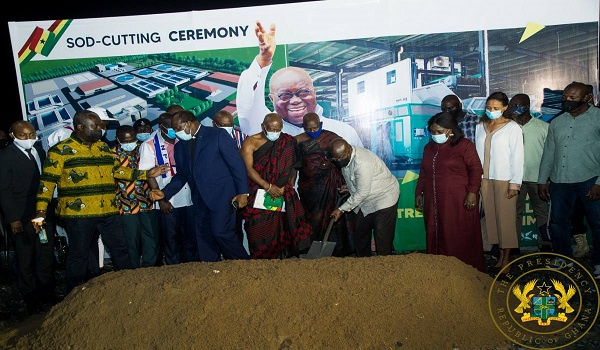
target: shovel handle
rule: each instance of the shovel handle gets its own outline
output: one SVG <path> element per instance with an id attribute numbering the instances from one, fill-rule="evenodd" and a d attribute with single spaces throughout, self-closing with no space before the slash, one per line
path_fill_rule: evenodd
<path id="1" fill-rule="evenodd" d="M 323 244 L 324 246 L 327 241 L 328 243 L 328 239 L 332 228 L 334 223 L 335 223 L 335 218 L 332 218 L 329 223 L 326 231 L 323 238 Z"/>

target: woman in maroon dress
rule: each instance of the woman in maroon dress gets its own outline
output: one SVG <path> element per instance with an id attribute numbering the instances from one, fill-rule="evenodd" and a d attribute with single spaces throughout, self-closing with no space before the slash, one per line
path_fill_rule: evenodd
<path id="1" fill-rule="evenodd" d="M 427 253 L 453 256 L 481 271 L 485 268 L 478 203 L 478 197 L 483 171 L 475 146 L 470 140 L 464 138 L 461 130 L 452 114 L 445 112 L 434 115 L 427 123 L 432 139 L 425 147 L 415 195 L 415 207 L 424 211 L 427 241 Z"/>

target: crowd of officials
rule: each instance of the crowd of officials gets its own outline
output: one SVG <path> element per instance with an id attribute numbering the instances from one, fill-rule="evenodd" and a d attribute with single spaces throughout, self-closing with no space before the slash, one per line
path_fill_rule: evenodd
<path id="1" fill-rule="evenodd" d="M 225 259 L 278 259 L 301 256 L 330 229 L 329 240 L 336 242 L 334 257 L 392 255 L 400 190 L 398 179 L 378 156 L 366 148 L 351 125 L 322 116 L 310 76 L 303 70 L 289 66 L 274 73 L 268 85 L 275 112 L 266 109 L 263 92 L 275 49 L 275 27 L 266 30 L 257 22 L 258 56 L 240 78 L 237 97 L 239 128 L 230 113 L 221 110 L 213 116 L 212 126 L 202 125 L 191 112 L 175 104 L 159 115 L 155 126 L 146 118 L 116 128 L 116 140 L 107 140 L 106 131 L 114 120 L 103 107 L 76 111 L 72 123 L 48 136 L 49 149 L 40 147 L 34 126 L 25 120 L 12 123 L 8 137 L 0 134 L 0 209 L 15 242 L 17 284 L 30 313 L 56 302 L 53 262 L 56 223 L 65 229 L 69 247 L 66 263 L 67 292 L 99 274 L 105 246 L 115 270 L 199 261 L 213 262 Z M 574 81 L 563 89 L 562 112 L 549 123 L 532 116 L 529 96 L 519 93 L 510 99 L 502 91 L 488 95 L 483 116 L 464 111 L 457 95 L 446 96 L 441 102 L 441 112 L 431 117 L 427 126 L 431 140 L 425 147 L 415 194 L 415 207 L 424 212 L 427 253 L 453 256 L 485 272 L 484 243 L 495 247 L 497 262 L 487 272 L 502 273 L 520 243 L 522 215 L 527 194 L 535 212 L 540 250 L 580 257 L 589 252 L 583 220 L 584 216 L 596 243 L 600 238 L 600 110 L 594 106 L 591 86 Z M 593 275 L 600 279 L 600 244 L 593 245 Z M 574 252 L 571 245 L 572 234 L 577 244 Z"/>
<path id="2" fill-rule="evenodd" d="M 247 135 L 234 124 L 234 116 L 222 110 L 214 116 L 212 127 L 202 126 L 192 113 L 175 105 L 160 115 L 155 129 L 147 118 L 117 128 L 114 146 L 109 148 L 105 135 L 111 119 L 105 110 L 96 108 L 76 112 L 72 124 L 50 136 L 60 139 L 46 151 L 39 144 L 34 126 L 24 120 L 13 123 L 0 158 L 0 202 L 4 221 L 9 224 L 15 244 L 18 286 L 31 313 L 56 300 L 53 265 L 55 222 L 65 228 L 69 245 L 67 261 L 67 291 L 100 274 L 98 241 L 109 251 L 114 270 L 198 261 L 297 257 L 305 254 L 313 241 L 321 240 L 330 221 L 334 222 L 329 239 L 336 242 L 334 257 L 392 255 L 399 193 L 398 180 L 377 155 L 323 128 L 322 117 L 311 111 L 302 118 L 303 133 L 293 136 L 282 131 L 283 119 L 276 113 L 267 113 L 257 134 Z M 441 112 L 431 117 L 427 126 L 432 140 L 425 146 L 415 197 L 415 207 L 424 212 L 427 253 L 453 256 L 485 272 L 484 241 L 496 248 L 497 263 L 486 271 L 499 274 L 510 263 L 511 250 L 519 249 L 524 203 L 528 194 L 536 217 L 539 250 L 580 257 L 590 250 L 581 228 L 584 216 L 596 241 L 599 232 L 600 110 L 592 104 L 590 85 L 574 82 L 563 89 L 563 111 L 548 123 L 531 116 L 529 96 L 520 93 L 509 99 L 502 91 L 488 95 L 484 116 L 466 113 L 456 95 L 445 96 L 441 104 Z M 600 277 L 599 245 L 593 245 L 593 275 Z M 44 226 L 33 225 L 33 219 L 43 220 Z M 574 252 L 571 243 L 573 234 L 576 243 Z"/>

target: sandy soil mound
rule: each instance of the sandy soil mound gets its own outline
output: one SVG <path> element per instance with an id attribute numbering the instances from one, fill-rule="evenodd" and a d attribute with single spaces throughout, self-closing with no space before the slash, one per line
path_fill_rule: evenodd
<path id="1" fill-rule="evenodd" d="M 226 261 L 218 263 L 192 263 L 109 273 L 101 276 L 76 289 L 50 311 L 39 328 L 19 338 L 13 346 L 19 349 L 370 349 L 507 349 L 510 344 L 495 327 L 489 315 L 487 299 L 491 278 L 454 258 L 416 254 L 367 258 L 324 258 L 315 260 L 297 259 L 263 261 Z"/>

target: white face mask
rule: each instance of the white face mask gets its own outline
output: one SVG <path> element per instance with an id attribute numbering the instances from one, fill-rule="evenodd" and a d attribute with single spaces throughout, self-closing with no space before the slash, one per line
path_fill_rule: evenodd
<path id="1" fill-rule="evenodd" d="M 121 146 L 121 147 L 124 151 L 129 152 L 133 151 L 137 146 L 137 142 L 123 143 L 121 143 L 119 142 Z"/>
<path id="2" fill-rule="evenodd" d="M 233 131 L 234 128 L 232 127 L 218 127 L 224 129 L 228 132 L 227 133 L 231 135 Z"/>
<path id="3" fill-rule="evenodd" d="M 280 136 L 281 132 L 266 132 L 266 136 L 268 140 L 273 142 L 277 140 Z"/>
<path id="4" fill-rule="evenodd" d="M 448 136 L 445 132 L 444 134 L 431 135 L 432 140 L 436 143 L 440 144 L 444 144 L 448 140 Z"/>
<path id="5" fill-rule="evenodd" d="M 32 149 L 34 145 L 37 141 L 37 139 L 29 139 L 23 140 L 15 138 L 14 139 L 14 143 L 20 147 L 26 150 Z"/>
<path id="6" fill-rule="evenodd" d="M 176 132 L 175 134 L 177 138 L 183 141 L 187 141 L 192 139 L 192 135 L 187 133 L 186 134 L 185 127 L 181 130 Z"/>

